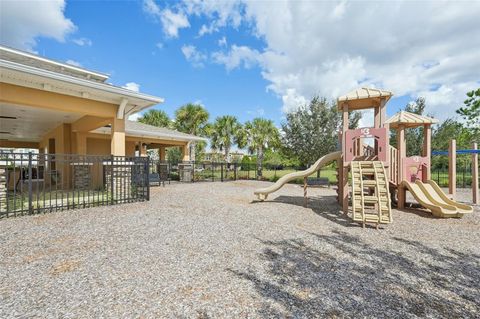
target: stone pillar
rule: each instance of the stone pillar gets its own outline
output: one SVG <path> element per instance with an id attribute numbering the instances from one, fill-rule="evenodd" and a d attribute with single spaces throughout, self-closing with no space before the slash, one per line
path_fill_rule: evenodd
<path id="1" fill-rule="evenodd" d="M 94 164 L 90 163 L 84 163 L 81 162 L 77 163 L 72 163 L 73 169 L 73 186 L 75 190 L 88 190 L 90 187 L 92 181 L 91 166 Z"/>
<path id="2" fill-rule="evenodd" d="M 110 194 L 110 198 L 113 203 L 119 202 L 123 202 L 132 197 L 132 190 L 131 186 L 132 172 L 133 163 L 127 161 L 123 158 L 117 158 L 113 161 L 104 161 L 105 181 L 105 187 Z"/>

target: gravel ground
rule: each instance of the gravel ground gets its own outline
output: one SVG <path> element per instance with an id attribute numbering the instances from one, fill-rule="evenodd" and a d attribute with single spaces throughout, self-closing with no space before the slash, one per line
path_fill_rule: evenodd
<path id="1" fill-rule="evenodd" d="M 302 188 L 289 184 L 273 195 L 270 202 L 252 203 L 254 188 L 267 185 L 253 180 L 223 183 L 175 184 L 153 188 L 151 202 L 79 210 L 0 220 L 0 318 L 77 318 L 81 317 L 98 318 L 266 318 L 361 317 L 406 318 L 425 317 L 478 318 L 480 311 L 480 209 L 462 219 L 435 219 L 425 212 L 414 210 L 393 212 L 394 222 L 377 230 L 370 227 L 364 229 L 346 219 L 335 202 L 335 190 L 312 189 L 308 208 L 303 207 Z"/>

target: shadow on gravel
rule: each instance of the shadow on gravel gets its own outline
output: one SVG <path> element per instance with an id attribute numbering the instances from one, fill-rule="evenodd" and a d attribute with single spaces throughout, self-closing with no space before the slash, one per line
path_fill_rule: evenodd
<path id="1" fill-rule="evenodd" d="M 308 209 L 310 209 L 316 214 L 321 217 L 345 227 L 361 227 L 361 225 L 354 222 L 349 218 L 341 211 L 339 206 L 336 200 L 336 196 L 332 195 L 328 196 L 308 197 Z M 269 202 L 277 203 L 281 203 L 294 205 L 304 207 L 304 198 L 299 196 L 286 196 L 282 195 L 277 197 Z"/>
<path id="2" fill-rule="evenodd" d="M 480 311 L 480 255 L 468 255 L 449 248 L 441 251 L 428 247 L 421 243 L 398 238 L 393 238 L 397 243 L 396 252 L 375 248 L 344 232 L 335 231 L 329 235 L 310 234 L 313 238 L 306 243 L 298 239 L 278 241 L 261 241 L 267 246 L 261 254 L 261 258 L 265 263 L 265 268 L 260 271 L 251 269 L 245 271 L 229 270 L 240 278 L 251 282 L 262 299 L 262 307 L 257 311 L 260 317 L 324 318 L 329 317 L 381 317 L 386 318 L 419 316 L 426 317 L 478 318 Z M 401 254 L 406 250 L 410 254 Z"/>

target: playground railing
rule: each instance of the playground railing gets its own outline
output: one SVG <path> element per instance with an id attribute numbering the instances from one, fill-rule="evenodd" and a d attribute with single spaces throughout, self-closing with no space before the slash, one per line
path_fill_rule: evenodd
<path id="1" fill-rule="evenodd" d="M 390 162 L 389 169 L 389 181 L 396 185 L 398 184 L 398 151 L 395 147 L 391 146 L 389 148 L 389 155 L 388 153 L 389 159 L 389 164 Z"/>

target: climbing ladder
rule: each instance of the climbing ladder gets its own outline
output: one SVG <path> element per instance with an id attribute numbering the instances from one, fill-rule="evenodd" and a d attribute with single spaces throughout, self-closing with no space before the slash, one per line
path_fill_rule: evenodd
<path id="1" fill-rule="evenodd" d="M 352 216 L 354 221 L 361 222 L 364 227 L 366 223 L 374 223 L 378 226 L 379 224 L 392 222 L 390 194 L 389 192 L 386 171 L 381 161 L 351 161 L 352 206 Z"/>

